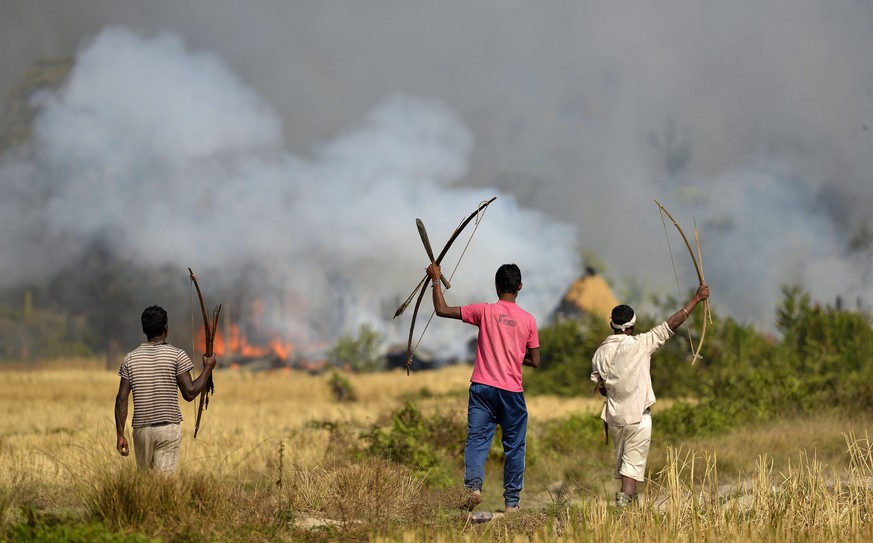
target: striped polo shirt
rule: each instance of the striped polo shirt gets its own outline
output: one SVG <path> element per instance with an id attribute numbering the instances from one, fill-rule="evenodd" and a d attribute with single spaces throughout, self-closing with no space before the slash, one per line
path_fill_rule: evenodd
<path id="1" fill-rule="evenodd" d="M 132 392 L 134 408 L 132 422 L 133 428 L 166 424 L 178 424 L 183 420 L 178 402 L 178 392 L 177 376 L 190 371 L 194 368 L 192 361 L 184 351 L 165 342 L 155 343 L 146 342 L 127 354 L 118 372 L 120 377 L 129 380 Z"/>

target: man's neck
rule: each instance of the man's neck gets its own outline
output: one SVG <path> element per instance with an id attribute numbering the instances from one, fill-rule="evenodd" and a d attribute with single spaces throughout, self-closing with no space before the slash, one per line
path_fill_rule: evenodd
<path id="1" fill-rule="evenodd" d="M 499 293 L 498 296 L 499 300 L 511 303 L 516 303 L 517 294 L 509 293 Z"/>

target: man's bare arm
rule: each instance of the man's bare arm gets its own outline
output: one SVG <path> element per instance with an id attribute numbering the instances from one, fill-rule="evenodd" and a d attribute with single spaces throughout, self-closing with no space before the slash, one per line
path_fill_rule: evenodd
<path id="1" fill-rule="evenodd" d="M 698 287 L 697 291 L 693 297 L 678 311 L 670 317 L 668 318 L 667 323 L 671 331 L 674 331 L 685 322 L 690 314 L 699 303 L 708 298 L 710 294 L 708 285 L 704 283 Z"/>
<path id="2" fill-rule="evenodd" d="M 216 356 L 208 357 L 204 355 L 202 359 L 203 361 L 203 370 L 196 380 L 192 380 L 190 372 L 183 373 L 177 376 L 177 383 L 183 398 L 189 402 L 195 399 L 205 388 L 216 364 Z"/>
<path id="3" fill-rule="evenodd" d="M 529 349 L 523 361 L 523 365 L 534 368 L 538 368 L 540 364 L 540 354 L 539 347 L 535 348 Z"/>
<path id="4" fill-rule="evenodd" d="M 427 268 L 427 272 L 431 279 L 433 287 L 433 301 L 435 312 L 438 316 L 448 318 L 461 319 L 461 308 L 458 306 L 448 306 L 444 298 L 440 285 L 441 270 L 439 265 L 433 263 Z"/>
<path id="5" fill-rule="evenodd" d="M 129 445 L 124 434 L 128 410 L 129 397 L 131 389 L 129 380 L 122 377 L 119 383 L 119 387 L 115 402 L 115 409 L 114 407 L 117 438 L 116 448 L 123 457 L 129 455 Z"/>

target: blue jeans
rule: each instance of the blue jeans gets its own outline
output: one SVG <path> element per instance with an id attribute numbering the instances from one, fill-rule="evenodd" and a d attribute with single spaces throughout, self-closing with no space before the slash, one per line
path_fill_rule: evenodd
<path id="1" fill-rule="evenodd" d="M 483 483 L 485 462 L 489 452 L 497 423 L 502 427 L 502 443 L 505 456 L 504 469 L 504 498 L 506 506 L 514 506 L 518 504 L 524 476 L 526 427 L 528 417 L 523 392 L 512 392 L 482 384 L 472 383 L 469 391 L 468 414 L 468 426 L 465 450 L 465 487 L 472 489 L 481 489 Z"/>

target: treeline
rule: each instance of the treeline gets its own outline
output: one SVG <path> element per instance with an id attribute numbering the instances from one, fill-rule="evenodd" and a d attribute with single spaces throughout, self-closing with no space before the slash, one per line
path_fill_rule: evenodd
<path id="1" fill-rule="evenodd" d="M 668 409 L 654 411 L 659 433 L 673 439 L 724 432 L 735 425 L 812 413 L 867 410 L 873 407 L 873 330 L 868 316 L 812 303 L 808 294 L 796 287 L 784 287 L 782 300 L 776 310 L 779 338 L 763 334 L 730 318 L 714 318 L 714 325 L 708 325 L 702 357 L 694 363 L 685 327 L 652 357 L 652 382 L 657 396 L 678 400 Z M 610 331 L 602 320 L 589 317 L 578 321 L 564 321 L 543 328 L 540 333 L 542 360 L 541 368 L 525 374 L 525 389 L 532 394 L 583 395 L 592 393 L 592 384 L 589 380 L 592 354 Z M 647 316 L 638 318 L 637 330 L 646 331 L 661 321 Z M 699 312 L 690 323 L 695 335 L 701 328 Z"/>
<path id="2" fill-rule="evenodd" d="M 80 257 L 47 281 L 0 290 L 0 360 L 33 360 L 82 356 L 105 356 L 116 368 L 125 352 L 142 341 L 140 315 L 145 307 L 155 304 L 161 305 L 170 313 L 171 341 L 181 345 L 190 344 L 192 302 L 187 274 L 169 266 L 153 267 L 134 266 L 132 262 L 121 260 L 115 255 L 109 240 L 95 240 Z"/>

